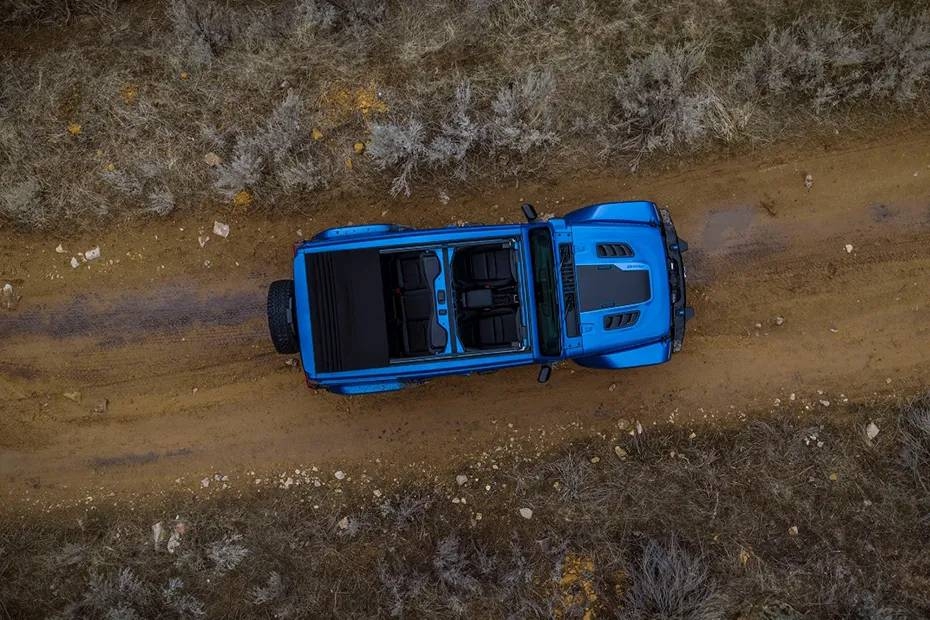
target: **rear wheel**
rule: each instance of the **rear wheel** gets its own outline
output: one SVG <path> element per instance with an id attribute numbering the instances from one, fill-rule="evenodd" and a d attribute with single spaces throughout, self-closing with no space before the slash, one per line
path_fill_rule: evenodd
<path id="1" fill-rule="evenodd" d="M 267 304 L 267 312 L 268 322 L 271 339 L 277 352 L 284 354 L 293 354 L 299 352 L 299 342 L 296 325 L 294 294 L 294 284 L 292 280 L 279 280 L 271 283 L 268 291 Z"/>

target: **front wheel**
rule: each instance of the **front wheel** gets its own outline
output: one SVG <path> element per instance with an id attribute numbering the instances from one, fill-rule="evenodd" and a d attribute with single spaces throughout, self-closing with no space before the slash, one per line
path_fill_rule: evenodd
<path id="1" fill-rule="evenodd" d="M 271 283 L 268 291 L 267 304 L 267 316 L 271 339 L 277 352 L 284 354 L 294 354 L 299 352 L 299 342 L 296 325 L 294 293 L 294 280 L 279 280 Z"/>

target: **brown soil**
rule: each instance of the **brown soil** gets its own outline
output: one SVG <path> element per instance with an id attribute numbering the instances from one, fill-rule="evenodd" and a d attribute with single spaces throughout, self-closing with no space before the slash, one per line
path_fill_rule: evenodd
<path id="1" fill-rule="evenodd" d="M 271 471 L 285 466 L 331 463 L 345 468 L 423 462 L 440 467 L 505 441 L 512 427 L 550 437 L 610 428 L 619 417 L 677 424 L 736 423 L 774 406 L 821 409 L 838 403 L 911 392 L 926 386 L 930 370 L 930 330 L 925 319 L 930 300 L 930 135 L 923 131 L 798 151 L 788 146 L 720 162 L 682 163 L 677 171 L 653 175 L 584 177 L 456 197 L 444 206 L 431 196 L 372 204 L 337 204 L 305 217 L 267 217 L 208 210 L 176 220 L 118 225 L 105 234 L 61 238 L 0 231 L 0 280 L 11 282 L 22 299 L 15 311 L 0 309 L 0 503 L 41 505 L 109 491 L 125 496 L 189 484 L 212 472 Z M 521 200 L 534 201 L 541 213 L 563 213 L 596 200 L 648 198 L 670 207 L 681 235 L 690 242 L 689 291 L 697 312 L 682 352 L 666 365 L 623 372 L 592 371 L 565 364 L 545 387 L 536 384 L 534 367 L 490 375 L 445 379 L 393 394 L 348 398 L 307 390 L 300 374 L 274 352 L 267 336 L 264 311 L 266 285 L 288 274 L 291 243 L 326 227 L 361 221 L 391 221 L 422 226 L 518 219 Z M 72 270 L 72 254 L 100 245 L 102 259 Z M 211 235 L 213 216 L 232 225 L 228 240 Z M 103 414 L 92 411 L 105 398 L 109 406 Z M 813 188 L 805 189 L 805 174 L 813 175 Z M 199 233 L 212 237 L 201 250 Z M 68 252 L 54 252 L 60 241 Z"/>

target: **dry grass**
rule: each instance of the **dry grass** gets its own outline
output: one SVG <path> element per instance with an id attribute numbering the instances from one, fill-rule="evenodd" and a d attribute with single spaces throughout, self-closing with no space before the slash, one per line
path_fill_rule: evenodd
<path id="1" fill-rule="evenodd" d="M 420 185 L 490 182 L 583 166 L 638 166 L 643 156 L 766 139 L 822 123 L 842 124 L 851 107 L 923 115 L 930 68 L 930 15 L 917 2 L 899 2 L 891 9 L 876 0 L 789 2 L 694 0 L 672 4 L 650 0 L 611 3 L 576 0 L 566 3 L 506 0 L 418 3 L 279 0 L 263 3 L 174 0 L 164 5 L 103 0 L 13 0 L 0 7 L 0 19 L 10 27 L 0 43 L 0 220 L 24 227 L 95 226 L 109 218 L 145 214 L 161 216 L 247 191 L 257 207 L 306 209 L 320 203 L 327 191 L 408 194 Z"/>
<path id="2" fill-rule="evenodd" d="M 930 512 L 925 472 L 930 443 L 930 399 L 925 397 L 893 408 L 856 410 L 821 418 L 806 412 L 727 431 L 651 429 L 633 438 L 622 431 L 615 442 L 597 438 L 533 460 L 518 452 L 467 467 L 468 483 L 460 487 L 449 472 L 447 482 L 410 481 L 373 497 L 374 481 L 269 489 L 237 500 L 231 493 L 207 499 L 176 498 L 135 512 L 103 508 L 2 524 L 0 531 L 0 608 L 10 617 L 185 617 L 584 617 L 586 612 L 621 618 L 917 618 L 930 612 L 927 518 Z M 882 431 L 873 441 L 863 439 L 863 428 L 874 420 Z M 169 554 L 165 541 L 181 526 L 180 546 Z M 150 525 L 162 522 L 165 533 L 156 546 Z M 621 461 L 613 452 L 618 442 L 630 453 Z M 523 507 L 533 508 L 532 520 L 519 516 Z"/>

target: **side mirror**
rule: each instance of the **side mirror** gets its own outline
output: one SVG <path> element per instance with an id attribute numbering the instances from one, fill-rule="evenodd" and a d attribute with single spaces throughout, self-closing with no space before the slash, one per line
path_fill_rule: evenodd
<path id="1" fill-rule="evenodd" d="M 532 205 L 528 203 L 524 203 L 521 207 L 523 214 L 528 222 L 533 222 L 538 219 L 538 215 L 535 209 Z"/>
<path id="2" fill-rule="evenodd" d="M 551 366 L 547 364 L 541 366 L 539 372 L 537 379 L 539 384 L 544 384 L 548 382 L 550 378 L 552 370 Z"/>

